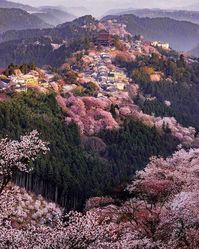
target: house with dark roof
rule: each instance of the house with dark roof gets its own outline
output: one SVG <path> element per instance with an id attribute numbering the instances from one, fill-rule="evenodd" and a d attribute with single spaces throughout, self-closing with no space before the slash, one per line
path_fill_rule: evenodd
<path id="1" fill-rule="evenodd" d="M 96 45 L 107 46 L 112 46 L 113 44 L 113 40 L 112 36 L 108 31 L 104 30 L 103 30 L 99 32 L 98 32 L 96 40 Z"/>

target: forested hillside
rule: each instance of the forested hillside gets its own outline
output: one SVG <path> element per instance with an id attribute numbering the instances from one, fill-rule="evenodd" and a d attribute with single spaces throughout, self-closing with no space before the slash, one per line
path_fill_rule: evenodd
<path id="1" fill-rule="evenodd" d="M 132 35 L 136 35 L 140 34 L 144 36 L 147 40 L 158 40 L 162 41 L 169 42 L 172 48 L 176 50 L 183 51 L 187 51 L 194 47 L 198 43 L 199 33 L 198 34 L 199 29 L 199 25 L 190 22 L 184 21 L 179 21 L 172 19 L 164 17 L 165 18 L 158 18 L 138 17 L 132 14 L 125 14 L 127 15 L 113 16 L 106 16 L 101 20 L 110 20 L 108 19 L 116 20 L 120 23 L 127 25 L 127 29 Z"/>
<path id="2" fill-rule="evenodd" d="M 179 122 L 185 126 L 192 126 L 199 130 L 199 105 L 198 98 L 199 100 L 198 88 L 199 90 L 198 69 L 199 65 L 196 63 L 189 65 L 184 61 L 184 57 L 182 55 L 178 60 L 171 58 L 165 59 L 153 54 L 151 58 L 147 57 L 143 58 L 143 57 L 138 58 L 135 62 L 127 63 L 119 62 L 120 65 L 125 66 L 128 70 L 129 74 L 136 83 L 140 86 L 142 93 L 135 98 L 136 103 L 140 106 L 145 113 L 152 114 L 152 113 L 157 116 L 174 116 Z M 164 77 L 158 82 L 151 81 L 150 76 L 146 70 L 155 70 L 156 72 L 160 71 L 164 73 Z M 154 99 L 147 99 L 148 96 L 156 98 Z M 165 101 L 169 101 L 167 106 L 165 105 Z M 146 98 L 141 95 L 143 94 Z"/>
<path id="3" fill-rule="evenodd" d="M 17 30 L 34 29 L 38 28 L 43 29 L 41 28 L 46 28 L 50 27 L 50 25 L 46 23 L 36 16 L 34 16 L 25 11 L 20 9 L 0 8 L 0 33 L 10 30 Z"/>
<path id="4" fill-rule="evenodd" d="M 32 24 L 31 29 L 21 30 L 10 30 L 1 34 L 0 39 L 0 66 L 5 67 L 12 63 L 20 64 L 25 63 L 34 63 L 40 66 L 48 64 L 57 67 L 64 63 L 68 55 L 68 51 L 73 51 L 74 46 L 78 50 L 82 50 L 85 41 L 89 46 L 89 41 L 93 41 L 100 29 L 103 29 L 103 23 L 110 19 L 115 20 L 119 23 L 122 23 L 126 25 L 126 31 L 130 32 L 133 35 L 143 34 L 146 40 L 159 40 L 169 42 L 171 47 L 175 49 L 188 51 L 198 44 L 199 34 L 199 26 L 193 23 L 176 21 L 168 18 L 140 18 L 133 15 L 111 16 L 104 17 L 101 23 L 90 15 L 88 15 L 74 20 L 74 21 L 61 24 L 54 28 L 38 29 Z M 57 44 L 59 48 L 55 50 L 50 44 Z"/>
<path id="5" fill-rule="evenodd" d="M 59 203 L 69 209 L 74 208 L 81 208 L 86 198 L 92 195 L 99 195 L 107 193 L 111 193 L 111 189 L 125 180 L 129 180 L 132 174 L 138 169 L 142 169 L 148 161 L 150 156 L 159 154 L 164 155 L 170 154 L 175 148 L 178 141 L 167 135 L 163 138 L 159 135 L 155 129 L 144 126 L 141 123 L 131 122 L 125 125 L 125 127 L 118 131 L 102 132 L 100 136 L 107 146 L 105 151 L 98 152 L 90 150 L 83 149 L 78 129 L 75 125 L 66 126 L 64 123 L 63 115 L 56 102 L 54 94 L 47 96 L 29 92 L 29 93 L 13 97 L 6 102 L 0 104 L 0 114 L 1 118 L 0 122 L 1 136 L 7 135 L 12 138 L 16 138 L 28 131 L 36 129 L 41 133 L 41 138 L 50 143 L 50 153 L 44 156 L 35 163 L 35 171 L 30 175 L 20 175 L 16 178 L 17 183 L 33 191 Z"/>
<path id="6" fill-rule="evenodd" d="M 71 22 L 66 22 L 53 28 L 20 30 L 10 30 L 0 35 L 0 114 L 0 249 L 126 249 L 196 249 L 198 245 L 199 173 L 199 59 L 190 56 L 172 49 L 173 45 L 183 50 L 199 40 L 199 25 L 165 18 L 140 18 L 133 15 L 109 16 L 100 21 L 88 14 Z M 59 11 L 64 19 L 66 14 Z M 16 10 L 29 16 L 27 12 Z"/>
<path id="7" fill-rule="evenodd" d="M 85 48 L 88 44 L 88 40 L 83 34 L 82 38 L 78 38 L 72 41 L 70 45 L 66 46 L 61 44 L 57 50 L 53 48 L 51 39 L 46 37 L 36 38 L 32 38 L 24 40 L 20 40 L 5 42 L 0 44 L 0 66 L 5 68 L 9 65 L 11 61 L 15 64 L 22 64 L 27 63 L 25 64 L 33 63 L 37 65 L 37 66 L 50 65 L 54 67 L 58 67 L 64 63 L 65 63 L 66 59 L 72 55 L 72 53 Z M 58 38 L 55 32 L 54 36 Z"/>
<path id="8" fill-rule="evenodd" d="M 50 29 L 39 29 L 17 30 L 13 30 L 5 32 L 1 35 L 0 52 L 0 66 L 4 68 L 8 66 L 11 63 L 19 64 L 28 63 L 34 63 L 38 66 L 49 65 L 56 67 L 61 66 L 72 53 L 78 50 L 82 50 L 89 45 L 89 41 L 93 38 L 95 31 L 90 30 L 83 27 L 85 25 L 94 25 L 98 23 L 92 16 L 86 16 L 77 19 L 72 22 L 67 22 L 54 28 Z M 54 50 L 53 44 L 57 44 L 58 48 Z"/>
<path id="9" fill-rule="evenodd" d="M 90 15 L 88 15 L 76 19 L 73 21 L 69 22 L 65 22 L 59 25 L 54 28 L 44 29 L 39 29 L 33 28 L 26 30 L 20 31 L 22 30 L 14 30 L 8 31 L 2 34 L 1 37 L 1 41 L 4 42 L 12 40 L 14 41 L 17 40 L 29 39 L 33 38 L 38 39 L 42 37 L 49 37 L 55 42 L 63 42 L 63 40 L 67 41 L 69 39 L 76 39 L 86 35 L 90 36 L 93 32 L 88 32 L 93 30 L 89 30 L 89 24 L 94 26 L 94 25 L 98 24 L 98 21 Z M 84 25 L 88 25 L 88 27 L 85 29 Z"/>

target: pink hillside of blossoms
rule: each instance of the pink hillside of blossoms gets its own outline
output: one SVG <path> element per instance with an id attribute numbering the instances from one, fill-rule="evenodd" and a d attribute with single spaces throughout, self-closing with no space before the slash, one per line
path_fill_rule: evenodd
<path id="1" fill-rule="evenodd" d="M 84 214 L 72 212 L 67 215 L 65 224 L 59 220 L 50 223 L 46 222 L 47 212 L 49 214 L 48 218 L 59 217 L 60 210 L 49 204 L 44 204 L 43 200 L 33 202 L 33 199 L 27 197 L 25 192 L 19 199 L 19 189 L 11 190 L 7 189 L 8 192 L 3 192 L 3 196 L 10 193 L 10 197 L 5 198 L 10 201 L 4 205 L 4 202 L 0 204 L 1 211 L 0 222 L 1 233 L 0 234 L 0 248 L 14 248 L 27 249 L 32 248 L 43 249 L 47 248 L 58 249 L 71 249 L 75 248 L 102 249 L 106 248 L 115 249 L 151 249 L 155 248 L 166 249 L 175 248 L 179 249 L 198 248 L 199 242 L 199 231 L 198 227 L 199 219 L 198 213 L 199 205 L 199 181 L 198 177 L 199 167 L 199 149 L 192 149 L 188 151 L 182 150 L 177 152 L 170 158 L 165 159 L 154 157 L 144 170 L 137 173 L 135 180 L 126 188 L 134 197 L 130 198 L 126 201 L 117 206 L 111 198 L 102 198 L 102 203 L 106 206 L 92 208 L 91 201 L 87 206 L 88 211 Z M 39 222 L 23 223 L 25 216 Z M 17 225 L 12 221 L 12 217 L 16 219 L 17 215 L 20 219 L 16 220 L 26 226 Z M 31 214 L 30 210 L 38 215 Z M 42 208 L 38 211 L 39 204 Z M 20 202 L 20 206 L 15 204 Z M 57 211 L 57 216 L 53 213 Z"/>
<path id="2" fill-rule="evenodd" d="M 166 126 L 171 130 L 171 134 L 185 144 L 191 144 L 195 139 L 196 130 L 192 127 L 186 128 L 179 124 L 174 117 L 155 117 L 144 113 L 140 110 L 138 106 L 133 103 L 128 94 L 121 92 L 114 97 L 106 98 L 108 97 L 98 98 L 88 96 L 82 97 L 71 95 L 68 99 L 63 98 L 59 95 L 57 96 L 57 100 L 62 109 L 67 112 L 66 123 L 68 124 L 72 122 L 76 123 L 80 130 L 81 134 L 92 135 L 99 133 L 102 129 L 115 129 L 119 128 L 120 124 L 122 123 L 122 119 L 126 118 L 141 122 L 148 126 L 152 127 L 154 126 L 161 132 L 163 131 L 163 127 Z M 116 114 L 116 117 L 113 117 L 111 113 L 111 105 L 118 106 L 115 110 Z"/>

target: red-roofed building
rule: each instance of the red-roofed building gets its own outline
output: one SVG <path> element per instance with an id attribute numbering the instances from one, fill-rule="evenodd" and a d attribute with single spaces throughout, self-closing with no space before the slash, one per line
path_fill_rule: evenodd
<path id="1" fill-rule="evenodd" d="M 104 30 L 99 32 L 96 40 L 96 44 L 98 45 L 105 46 L 109 46 L 113 45 L 113 39 L 111 35 L 108 31 Z"/>

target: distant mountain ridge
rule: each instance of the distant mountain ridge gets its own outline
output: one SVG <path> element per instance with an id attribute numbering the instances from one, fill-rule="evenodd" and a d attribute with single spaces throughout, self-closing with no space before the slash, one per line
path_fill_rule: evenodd
<path id="1" fill-rule="evenodd" d="M 129 14 L 133 14 L 139 17 L 148 17 L 152 18 L 161 17 L 166 17 L 171 18 L 176 20 L 193 22 L 194 23 L 199 24 L 199 11 L 179 10 L 173 10 L 155 9 L 130 9 L 126 10 L 125 8 L 124 10 L 118 9 L 120 10 L 115 9 L 117 10 L 112 10 L 108 11 L 109 14 L 120 15 Z"/>
<path id="2" fill-rule="evenodd" d="M 62 23 L 66 22 L 71 21 L 76 18 L 75 16 L 65 11 L 61 10 L 57 8 L 47 7 L 42 7 L 40 12 L 34 13 L 32 14 L 35 16 L 36 16 L 42 20 L 47 23 L 55 26 Z"/>
<path id="3" fill-rule="evenodd" d="M 0 32 L 4 32 L 10 30 L 18 30 L 31 29 L 40 28 L 38 29 L 46 28 L 50 27 L 50 25 L 44 22 L 39 18 L 30 14 L 27 12 L 23 10 L 15 8 L 0 8 Z"/>
<path id="4" fill-rule="evenodd" d="M 51 65 L 55 67 L 59 66 L 64 63 L 67 56 L 71 54 L 75 49 L 80 50 L 84 48 L 84 39 L 89 39 L 93 34 L 91 30 L 88 31 L 84 26 L 87 25 L 97 25 L 98 21 L 89 15 L 87 16 L 81 17 L 71 22 L 67 22 L 54 28 L 42 29 L 27 30 L 15 31 L 9 31 L 2 35 L 1 39 L 0 48 L 0 66 L 5 67 L 12 62 L 18 64 L 24 63 L 28 63 L 32 62 L 40 66 L 47 64 Z M 58 44 L 59 48 L 54 50 L 53 44 Z"/>
<path id="5" fill-rule="evenodd" d="M 69 21 L 71 21 L 77 17 L 73 14 L 69 14 L 70 10 L 62 6 L 50 6 L 32 7 L 32 6 L 19 3 L 5 0 L 0 0 L 0 8 L 15 9 L 20 9 L 26 11 L 30 14 L 37 17 L 38 18 L 43 22 L 49 24 L 49 26 L 51 25 L 55 26 L 62 23 Z M 35 26 L 32 28 L 36 28 Z"/>
<path id="6" fill-rule="evenodd" d="M 169 18 L 150 18 L 146 17 L 142 18 L 136 16 L 132 14 L 128 14 L 124 15 L 112 15 L 104 17 L 102 21 L 112 20 L 121 23 L 125 24 L 127 26 L 127 30 L 133 35 L 142 34 L 146 39 L 151 40 L 156 40 L 165 41 L 170 43 L 172 48 L 182 51 L 187 51 L 194 47 L 198 43 L 199 39 L 199 25 L 190 22 L 184 21 L 179 21 Z"/>
<path id="7" fill-rule="evenodd" d="M 19 3 L 5 0 L 0 0 L 0 8 L 17 8 L 27 11 L 36 11 L 36 8 L 32 7 L 32 6 Z"/>
<path id="8" fill-rule="evenodd" d="M 47 37 L 51 37 L 51 39 L 57 42 L 60 42 L 66 39 L 73 39 L 78 37 L 87 32 L 83 27 L 84 25 L 91 24 L 91 23 L 94 25 L 98 24 L 98 21 L 90 15 L 86 15 L 86 16 L 81 17 L 74 20 L 70 22 L 66 22 L 57 26 L 53 28 L 39 29 L 15 30 L 11 30 L 4 33 L 0 36 L 0 40 L 1 42 L 5 42 L 13 40 L 29 39 L 34 38 Z"/>

